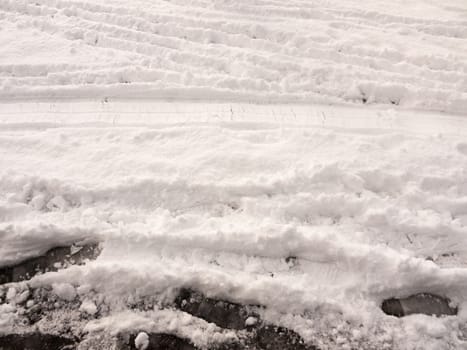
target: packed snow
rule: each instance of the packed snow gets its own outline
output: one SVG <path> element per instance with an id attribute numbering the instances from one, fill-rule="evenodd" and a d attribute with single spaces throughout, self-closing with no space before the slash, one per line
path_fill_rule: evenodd
<path id="1" fill-rule="evenodd" d="M 36 326 L 43 331 L 52 331 L 77 313 L 85 314 L 75 326 L 88 334 L 136 332 L 135 348 L 147 349 L 151 332 L 165 332 L 187 338 L 200 347 L 215 341 L 235 339 L 237 335 L 182 311 L 163 307 L 164 303 L 174 299 L 177 288 L 192 288 L 210 297 L 245 304 L 262 305 L 261 319 L 293 330 L 321 349 L 461 349 L 467 347 L 467 86 L 467 3 L 461 0 L 372 1 L 340 0 L 244 1 L 0 0 L 0 268 L 40 255 L 51 248 L 81 242 L 101 242 L 102 255 L 86 264 L 36 276 L 29 281 L 11 284 L 0 300 L 0 334 L 25 330 L 18 322 L 20 308 L 34 308 L 30 289 L 47 288 L 57 297 L 54 321 L 40 320 Z M 398 319 L 384 314 L 380 305 L 385 298 L 409 296 L 418 293 L 431 293 L 448 297 L 459 311 L 457 316 L 441 317 L 413 315 Z M 141 310 L 127 307 L 150 299 L 154 308 Z M 259 320 L 247 318 L 252 326 Z"/>

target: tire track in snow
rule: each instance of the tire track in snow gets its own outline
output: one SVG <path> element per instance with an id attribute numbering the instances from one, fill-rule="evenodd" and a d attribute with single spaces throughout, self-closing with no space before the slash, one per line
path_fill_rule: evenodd
<path id="1" fill-rule="evenodd" d="M 94 12 L 90 12 L 91 16 L 92 17 L 86 16 L 83 17 L 84 19 L 89 20 L 93 17 L 95 18 L 95 23 L 100 24 L 102 23 L 101 18 L 99 15 Z M 170 26 L 173 24 L 181 22 L 179 21 L 175 21 L 180 18 L 174 18 L 173 22 L 166 23 L 166 26 Z M 123 21 L 107 21 L 108 24 L 117 25 L 115 24 L 121 25 L 120 23 Z M 324 52 L 325 51 L 321 52 L 317 52 L 317 57 L 322 57 Z M 273 47 L 275 48 L 272 48 L 271 52 L 277 52 L 278 47 Z M 186 38 L 186 35 L 189 31 L 183 36 L 181 35 L 177 36 L 177 38 Z M 164 33 L 164 37 L 170 37 L 169 33 Z M 202 47 L 198 46 L 195 50 L 202 50 Z M 417 69 L 417 66 L 413 65 L 412 69 Z M 358 60 L 355 60 L 354 64 L 358 64 Z M 326 55 L 324 56 L 329 56 L 328 59 L 330 59 L 332 55 Z M 218 51 L 214 57 L 219 55 Z M 357 56 L 361 61 L 362 57 L 358 56 Z M 161 19 L 157 19 L 158 22 L 161 22 Z M 246 31 L 247 28 L 240 28 Z M 368 61 L 367 64 L 361 66 L 368 66 Z M 165 19 L 164 22 L 168 22 Z M 140 25 L 141 24 L 136 25 L 139 27 Z M 368 56 L 371 57 L 375 55 L 373 55 Z M 457 67 L 455 70 L 459 70 Z M 126 26 L 123 27 L 127 28 Z M 331 51 L 328 52 L 331 53 Z M 186 28 L 189 29 L 191 28 Z"/>
<path id="2" fill-rule="evenodd" d="M 23 6 L 10 2 L 4 2 L 4 10 L 22 13 L 32 19 L 43 17 L 43 23 L 39 27 L 47 28 L 49 22 L 57 25 L 45 29 L 53 35 L 68 27 L 70 32 L 79 27 L 97 40 L 96 47 L 107 52 L 118 52 L 122 58 L 137 55 L 142 61 L 132 70 L 109 76 L 89 66 L 89 73 L 78 73 L 73 76 L 65 72 L 59 78 L 60 83 L 70 87 L 78 94 L 81 86 L 90 85 L 105 93 L 105 89 L 131 90 L 131 83 L 137 85 L 144 82 L 155 89 L 185 86 L 187 92 L 200 88 L 235 93 L 243 91 L 259 97 L 283 95 L 296 100 L 323 98 L 335 100 L 388 103 L 419 107 L 462 111 L 464 98 L 467 67 L 461 58 L 465 56 L 460 49 L 457 57 L 447 57 L 434 51 L 423 55 L 398 53 L 403 37 L 397 30 L 409 28 L 409 35 L 415 38 L 416 26 L 433 26 L 432 34 L 450 32 L 460 40 L 466 23 L 454 20 L 451 30 L 448 21 L 386 15 L 374 11 L 362 13 L 351 9 L 340 10 L 321 4 L 306 6 L 301 2 L 296 9 L 282 7 L 273 2 L 258 2 L 245 8 L 226 3 L 218 3 L 212 8 L 208 3 L 192 2 L 192 7 L 184 8 L 179 4 L 154 3 L 147 13 L 138 12 L 137 7 L 125 8 L 120 5 L 93 5 L 81 2 L 47 1 L 34 6 L 25 1 Z M 26 92 L 27 78 L 22 81 L 11 76 L 1 81 L 9 87 L 5 92 L 22 89 L 28 95 L 35 94 L 46 95 L 48 85 L 55 95 L 59 94 L 56 76 L 49 79 L 31 79 L 30 83 L 40 90 Z M 242 21 L 239 16 L 249 11 L 254 18 L 273 16 L 281 21 L 295 19 L 299 21 L 298 31 L 284 32 L 280 26 L 268 21 L 258 24 Z M 388 50 L 379 47 L 371 48 L 372 36 L 376 26 L 381 27 L 382 21 L 386 29 L 380 36 L 393 36 L 395 45 Z M 354 26 L 355 36 L 348 42 L 340 39 L 350 30 L 349 26 Z M 156 75 L 147 70 L 148 65 L 154 65 L 166 74 Z M 437 47 L 444 44 L 419 41 L 424 48 Z M 217 16 L 216 20 L 198 18 L 204 10 L 207 16 Z M 316 29 L 316 34 L 311 34 L 305 30 L 309 24 Z M 371 40 L 367 46 L 363 38 L 368 35 Z M 256 13 L 259 9 L 269 10 L 262 14 Z M 341 86 L 336 86 L 335 81 L 342 81 Z M 452 48 L 450 41 L 444 49 Z M 79 38 L 74 43 L 79 48 Z M 50 20 L 51 12 L 56 19 Z M 139 94 L 144 93 L 142 85 Z"/>

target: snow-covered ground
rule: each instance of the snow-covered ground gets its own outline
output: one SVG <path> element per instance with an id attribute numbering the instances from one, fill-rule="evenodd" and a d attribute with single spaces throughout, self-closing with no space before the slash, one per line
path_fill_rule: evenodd
<path id="1" fill-rule="evenodd" d="M 267 106 L 236 104 L 139 102 L 111 103 L 27 103 L 2 105 L 0 133 L 1 151 L 0 213 L 2 234 L 1 263 L 6 264 L 39 254 L 58 244 L 94 237 L 104 241 L 103 255 L 87 265 L 37 277 L 31 282 L 34 287 L 69 283 L 82 291 L 81 302 L 87 302 L 90 288 L 93 300 L 105 300 L 115 311 L 114 319 L 90 322 L 89 329 L 131 327 L 130 314 L 120 305 L 130 297 L 158 296 L 163 300 L 172 288 L 188 286 L 218 298 L 267 306 L 269 311 L 263 316 L 297 331 L 306 339 L 330 349 L 340 342 L 367 347 L 454 349 L 464 341 L 463 325 L 467 319 L 464 304 L 467 300 L 467 125 L 464 118 L 392 110 L 370 111 L 348 108 L 317 106 Z M 422 291 L 446 295 L 460 306 L 460 316 L 437 319 L 427 316 L 411 316 L 399 321 L 382 313 L 379 306 L 384 298 L 409 295 Z M 174 315 L 134 313 L 135 326 L 151 330 L 174 330 L 199 342 L 196 333 Z M 7 308 L 2 326 L 13 325 Z M 298 265 L 285 262 L 286 257 L 297 257 Z"/>
<path id="2" fill-rule="evenodd" d="M 76 98 L 101 96 L 209 99 L 274 102 L 372 103 L 393 104 L 409 107 L 467 113 L 467 3 L 463 0 L 394 0 L 390 2 L 378 0 L 363 3 L 359 0 L 291 0 L 287 1 L 263 0 L 246 1 L 218 0 L 134 0 L 130 1 L 114 0 L 0 0 L 0 98 L 4 100 L 35 97 L 69 97 Z"/>
<path id="3" fill-rule="evenodd" d="M 34 277 L 30 282 L 12 285 L 0 307 L 0 334 L 26 329 L 18 321 L 27 288 L 49 288 L 64 301 L 79 300 L 80 312 L 91 316 L 105 309 L 105 317 L 80 318 L 73 326 L 89 333 L 117 334 L 121 330 L 174 333 L 202 346 L 219 337 L 233 337 L 202 321 L 174 309 L 138 310 L 126 307 L 130 300 L 170 301 L 178 287 L 189 287 L 215 298 L 263 306 L 262 319 L 293 330 L 321 349 L 461 349 L 467 347 L 467 92 L 467 3 L 461 0 L 371 1 L 342 0 L 322 1 L 242 1 L 0 0 L 0 267 L 42 254 L 52 247 L 84 240 L 102 242 L 103 252 L 94 262 Z M 389 297 L 404 297 L 423 292 L 447 296 L 460 309 L 457 316 L 437 318 L 418 314 L 399 319 L 383 314 L 380 302 Z M 38 322 L 39 329 L 53 332 L 73 310 L 57 308 L 58 317 Z"/>

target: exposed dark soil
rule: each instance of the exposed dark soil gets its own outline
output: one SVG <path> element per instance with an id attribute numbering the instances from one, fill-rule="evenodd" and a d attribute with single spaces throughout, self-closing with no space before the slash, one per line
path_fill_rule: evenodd
<path id="1" fill-rule="evenodd" d="M 246 321 L 250 316 L 256 316 L 254 309 L 255 306 L 243 305 L 238 304 L 225 301 L 208 298 L 194 291 L 186 289 L 182 289 L 179 294 L 175 302 L 176 306 L 181 310 L 203 319 L 209 322 L 213 323 L 222 328 L 241 330 L 247 328 Z"/>
<path id="2" fill-rule="evenodd" d="M 259 315 L 264 308 L 259 305 L 247 305 L 208 297 L 194 290 L 181 289 L 173 304 L 164 307 L 175 308 L 216 325 L 222 329 L 237 332 L 239 341 L 232 343 L 220 343 L 212 344 L 207 348 L 196 347 L 189 339 L 184 339 L 172 334 L 160 333 L 148 333 L 149 343 L 147 350 L 298 350 L 318 350 L 313 344 L 306 344 L 299 334 L 289 329 L 264 322 Z M 78 318 L 78 330 L 73 330 L 64 323 L 60 332 L 61 336 L 50 334 L 44 334 L 34 331 L 23 334 L 10 334 L 0 336 L 0 350 L 75 350 L 86 335 L 82 331 L 81 326 L 89 317 L 98 318 L 105 316 L 101 308 L 91 316 L 82 314 L 78 311 L 80 304 L 79 297 L 72 301 L 61 301 L 46 288 L 30 289 L 27 299 L 23 301 L 31 300 L 32 304 L 23 308 L 21 314 L 23 324 L 35 329 L 37 323 L 53 319 L 57 309 L 66 310 Z M 52 248 L 42 256 L 33 258 L 11 266 L 0 268 L 0 284 L 0 288 L 9 288 L 8 284 L 27 280 L 38 274 L 83 264 L 98 257 L 101 251 L 98 243 Z M 401 317 L 415 313 L 440 316 L 457 314 L 457 309 L 451 306 L 449 299 L 434 294 L 422 293 L 400 299 L 393 298 L 382 301 L 382 310 L 389 315 Z M 136 350 L 135 340 L 137 333 L 120 334 L 110 348 L 118 350 Z M 131 308 L 144 311 L 145 307 L 137 303 Z M 3 291 L 0 295 L 0 304 L 7 301 L 2 296 L 6 295 Z M 296 264 L 295 259 L 291 258 L 289 264 Z"/>
<path id="3" fill-rule="evenodd" d="M 420 314 L 440 316 L 447 315 L 457 315 L 458 309 L 449 305 L 451 304 L 450 299 L 440 296 L 427 293 L 420 293 L 401 299 L 393 298 L 382 301 L 382 309 L 386 314 L 398 317 L 401 317 L 413 314 Z"/>
<path id="4" fill-rule="evenodd" d="M 313 346 L 305 344 L 300 336 L 296 333 L 285 328 L 270 325 L 268 326 L 263 325 L 256 329 L 252 330 L 244 341 L 237 343 L 213 344 L 208 350 L 318 350 Z M 145 350 L 204 350 L 192 344 L 189 340 L 180 338 L 174 335 L 157 333 L 149 333 L 149 345 Z M 120 342 L 117 350 L 137 350 L 135 343 L 136 334 L 132 334 L 126 342 Z"/>
<path id="5" fill-rule="evenodd" d="M 76 344 L 74 340 L 69 338 L 48 334 L 34 333 L 29 333 L 27 334 L 12 334 L 0 336 L 0 350 L 68 350 L 75 349 Z"/>
<path id="6" fill-rule="evenodd" d="M 161 333 L 150 333 L 149 336 L 149 345 L 145 350 L 195 350 L 198 349 L 187 340 L 178 337 L 174 335 Z M 126 343 L 120 343 L 117 350 L 130 350 L 137 349 L 135 346 L 135 341 L 136 335 L 132 334 L 129 339 Z"/>
<path id="7" fill-rule="evenodd" d="M 27 280 L 38 274 L 50 271 L 57 271 L 72 265 L 80 265 L 84 264 L 86 260 L 95 260 L 99 255 L 101 251 L 97 242 L 92 244 L 77 245 L 62 247 L 56 247 L 49 250 L 43 256 L 35 257 L 14 265 L 0 268 L 0 284 L 4 284 L 14 282 L 18 282 Z"/>

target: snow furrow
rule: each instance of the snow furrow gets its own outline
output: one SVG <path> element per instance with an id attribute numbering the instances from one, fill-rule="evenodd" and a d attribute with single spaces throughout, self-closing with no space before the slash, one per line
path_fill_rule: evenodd
<path id="1" fill-rule="evenodd" d="M 61 94 L 54 77 L 42 80 L 2 72 L 0 98 L 59 96 L 88 97 L 97 93 L 101 96 L 176 97 L 177 93 L 170 94 L 168 89 L 183 86 L 185 99 L 198 98 L 204 94 L 221 95 L 260 101 L 271 100 L 282 94 L 282 101 L 398 104 L 402 106 L 464 113 L 467 89 L 467 54 L 461 45 L 467 30 L 465 21 L 448 21 L 443 19 L 383 14 L 375 10 L 363 13 L 354 9 L 351 1 L 346 4 L 346 8 L 339 10 L 328 4 L 318 3 L 311 5 L 297 3 L 295 7 L 264 1 L 238 6 L 227 2 L 209 3 L 193 2 L 188 6 L 176 3 L 154 2 L 144 14 L 138 10 L 139 3 L 129 7 L 118 2 L 101 4 L 78 1 L 4 1 L 0 3 L 5 29 L 11 30 L 15 22 L 26 28 L 41 31 L 50 43 L 57 41 L 66 54 L 58 64 L 64 65 L 58 81 L 73 91 Z M 83 65 L 82 74 L 72 72 L 64 61 L 89 52 L 88 59 L 97 54 L 112 66 L 121 66 L 133 61 L 133 69 L 125 73 L 111 75 L 95 65 Z M 16 44 L 8 43 L 6 53 L 32 44 L 19 40 Z M 23 60 L 23 65 L 30 65 L 31 75 L 40 75 L 29 58 Z M 401 47 L 408 37 L 414 40 L 414 49 Z M 282 28 L 287 21 L 298 21 L 293 30 Z M 448 37 L 442 40 L 435 39 L 439 35 Z M 150 74 L 155 69 L 163 74 Z M 2 60 L 3 65 L 14 63 Z M 388 43 L 375 45 L 376 41 Z M 206 17 L 200 17 L 204 10 Z"/>

